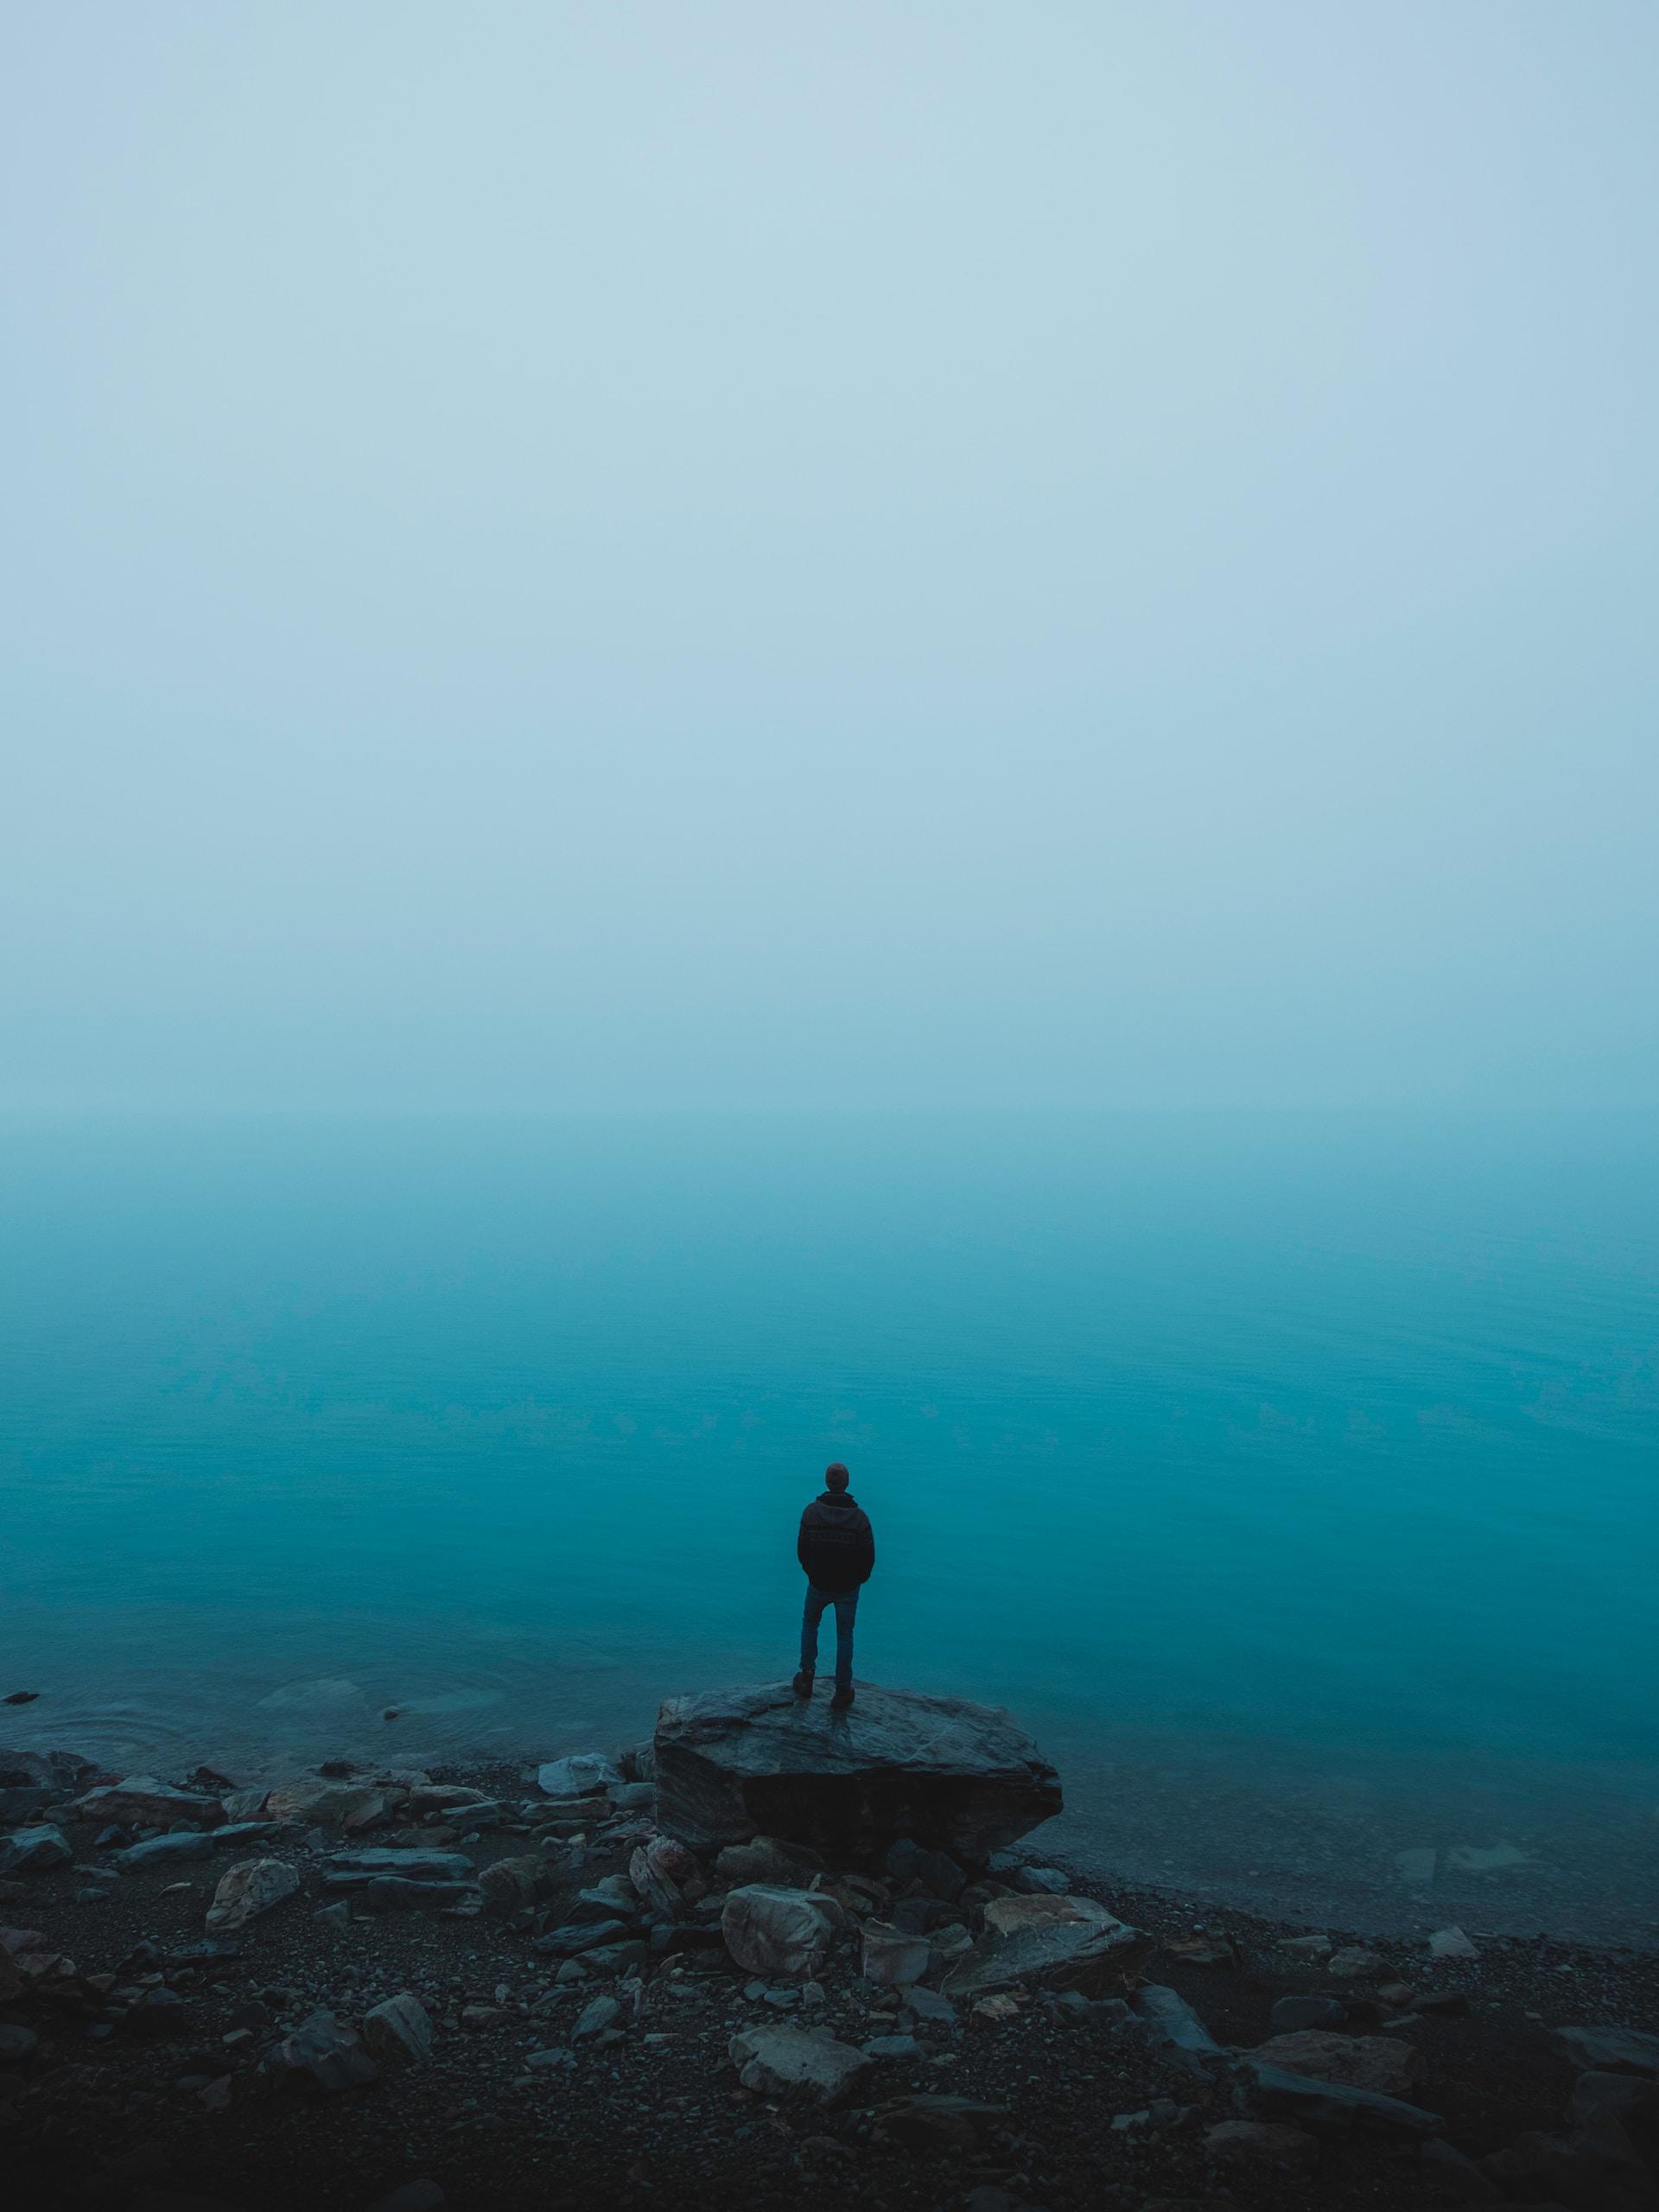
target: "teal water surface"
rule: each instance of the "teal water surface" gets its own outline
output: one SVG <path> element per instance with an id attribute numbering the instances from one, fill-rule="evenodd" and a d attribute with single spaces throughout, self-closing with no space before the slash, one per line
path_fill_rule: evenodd
<path id="1" fill-rule="evenodd" d="M 1659 1147 L 1648 1126 L 1611 1118 L 1055 1117 L 10 1121 L 0 1159 L 0 1671 L 40 1702 L 0 1711 L 0 1745 L 53 1743 L 169 1772 L 200 1759 L 264 1776 L 302 1756 L 536 1756 L 642 1736 L 666 1693 L 790 1671 L 799 1600 L 794 1522 L 829 1458 L 846 1459 L 880 1548 L 858 1628 L 865 1677 L 1007 1703 L 1062 1766 L 1070 1806 L 1055 1840 L 1078 1858 L 1205 1892 L 1409 1925 L 1455 1916 L 1649 1939 L 1659 1922 L 1656 1446 L 1659 1421 Z"/>

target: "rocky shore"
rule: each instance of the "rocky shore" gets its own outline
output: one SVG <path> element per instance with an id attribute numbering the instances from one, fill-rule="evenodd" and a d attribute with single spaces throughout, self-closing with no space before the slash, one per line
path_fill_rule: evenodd
<path id="1" fill-rule="evenodd" d="M 1659 1960 L 1429 1925 L 1408 1938 L 1196 1910 L 1178 1894 L 1084 1883 L 1046 1859 L 1034 1832 L 1060 1805 L 1059 1777 L 1006 1716 L 963 1703 L 866 1689 L 848 1716 L 773 1685 L 669 1703 L 651 1744 L 504 1768 L 322 1765 L 264 1788 L 204 1769 L 178 1778 L 104 1774 L 67 1751 L 0 1754 L 0 2164 L 10 2204 L 106 2212 L 325 2211 L 791 2206 L 810 2195 L 877 2209 L 1283 2212 L 1505 2202 L 1636 2212 L 1659 2203 Z"/>

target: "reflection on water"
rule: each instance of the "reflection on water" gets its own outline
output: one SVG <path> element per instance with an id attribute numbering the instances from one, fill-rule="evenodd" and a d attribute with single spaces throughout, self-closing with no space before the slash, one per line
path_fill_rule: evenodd
<path id="1" fill-rule="evenodd" d="M 1363 1901 L 1410 1924 L 1449 1902 L 1499 1921 L 1639 1934 L 1659 1917 L 1651 1870 L 1659 1799 L 1650 1586 L 1659 1298 L 1654 1140 L 1619 1122 L 1222 1120 L 988 1122 L 10 1124 L 0 1159 L 0 1499 L 7 1599 L 0 1669 L 41 1701 L 0 1712 L 0 1745 L 51 1742 L 168 1772 L 206 1758 L 252 1777 L 316 1755 L 521 1758 L 639 1738 L 667 1693 L 790 1669 L 798 1599 L 793 1521 L 827 1459 L 846 1459 L 877 1526 L 880 1565 L 860 1616 L 861 1665 L 871 1676 L 1008 1703 L 1063 1766 L 1067 1847 L 1109 1866 L 1238 1895 Z"/>

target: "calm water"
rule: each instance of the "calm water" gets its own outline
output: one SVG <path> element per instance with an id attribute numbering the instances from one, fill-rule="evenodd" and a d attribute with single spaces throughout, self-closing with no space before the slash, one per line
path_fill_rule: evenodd
<path id="1" fill-rule="evenodd" d="M 1659 1435 L 1659 1147 L 1649 1128 L 1611 1120 L 1396 1121 L 1158 1118 L 6 1123 L 0 1172 L 0 1687 L 42 1690 L 38 1705 L 0 1711 L 0 1745 L 53 1743 L 169 1771 L 205 1758 L 251 1776 L 320 1752 L 551 1752 L 645 1734 L 664 1693 L 790 1670 L 798 1601 L 793 1522 L 829 1457 L 848 1460 L 881 1553 L 860 1620 L 861 1674 L 1008 1703 L 1062 1765 L 1071 1807 L 1056 1841 L 1104 1866 L 1371 1923 L 1555 1926 L 1651 1941 L 1659 1925 L 1656 1440 Z"/>

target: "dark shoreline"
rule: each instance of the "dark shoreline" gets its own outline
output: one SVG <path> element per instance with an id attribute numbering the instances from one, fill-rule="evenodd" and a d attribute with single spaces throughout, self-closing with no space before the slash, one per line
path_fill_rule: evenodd
<path id="1" fill-rule="evenodd" d="M 588 1815 L 577 1844 L 518 1764 L 450 1763 L 426 1770 L 435 1786 L 473 1789 L 499 1809 L 462 1827 L 448 1816 L 377 1820 L 362 1844 L 428 1844 L 464 1853 L 479 1874 L 535 1848 L 548 1865 L 546 1894 L 510 1910 L 364 1912 L 324 1891 L 329 1854 L 357 1839 L 307 1821 L 248 1847 L 293 1867 L 299 1891 L 237 1933 L 225 1955 L 201 1957 L 204 1910 L 235 1851 L 114 1876 L 81 1872 L 103 1860 L 91 1821 L 67 1821 L 73 1863 L 10 1876 L 0 1920 L 34 1932 L 75 1969 L 0 2005 L 0 2019 L 39 2038 L 35 2050 L 0 2071 L 0 2168 L 20 2183 L 19 2205 L 184 2212 L 191 2202 L 265 2212 L 303 2198 L 323 2212 L 361 2212 L 387 2192 L 423 2179 L 452 2207 L 785 2206 L 816 2192 L 873 2205 L 1112 2208 L 1207 2198 L 1270 2212 L 1417 2206 L 1533 2187 L 1478 2165 L 1538 2133 L 1567 2128 L 1576 2072 L 1549 2035 L 1565 2024 L 1659 2031 L 1659 1961 L 1639 1950 L 1471 1933 L 1477 1959 L 1430 1959 L 1422 1936 L 1261 1916 L 1168 1887 L 1077 1876 L 1072 1887 L 1160 1940 L 1145 1979 L 1177 1993 L 1227 2055 L 1198 2066 L 1112 2000 L 1062 2004 L 1038 1987 L 1001 2018 L 912 2019 L 897 1992 L 865 1982 L 845 1942 L 824 1965 L 810 2013 L 848 2044 L 913 2031 L 914 2055 L 885 2056 L 855 2098 L 825 2110 L 743 2089 L 726 2044 L 742 2028 L 808 2018 L 786 1990 L 768 1995 L 714 1942 L 621 1967 L 628 2001 L 614 2042 L 569 2041 L 587 2001 L 619 1986 L 598 1972 L 563 1986 L 532 1942 L 594 1882 L 626 1875 L 632 1844 L 652 1828 L 646 1803 Z M 1339 2003 L 1350 2039 L 1376 2034 L 1415 2051 L 1411 2101 L 1437 2114 L 1446 2155 L 1427 2161 L 1415 2137 L 1339 2122 L 1297 2128 L 1316 2165 L 1217 2155 L 1209 2131 L 1243 2113 L 1234 2057 L 1274 2035 L 1273 2005 L 1296 1995 Z M 413 1991 L 434 2024 L 430 2061 L 331 2094 L 272 2070 L 275 2046 L 318 2006 L 348 2025 L 401 1990 Z M 933 2139 L 891 2117 L 909 2098 L 945 2093 L 991 2110 Z M 1313 1932 L 1370 1950 L 1375 1966 L 1351 1980 L 1281 1946 Z M 1606 2177 L 1572 2209 L 1643 2201 Z M 1167 1946 L 1191 1943 L 1198 1920 L 1214 1963 Z M 568 2053 L 543 2068 L 524 2064 L 536 2046 Z M 1048 1864 L 1039 1834 L 1014 1856 Z"/>

